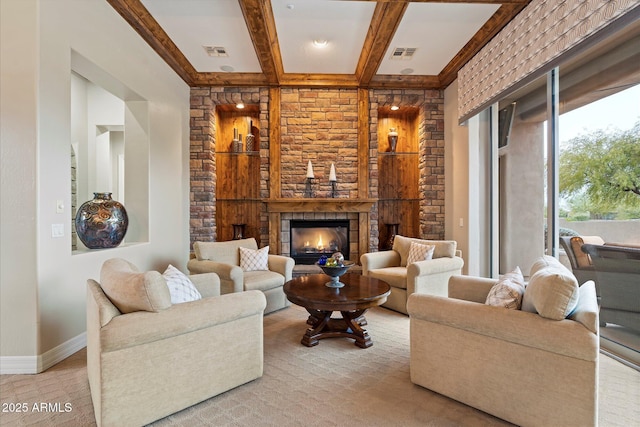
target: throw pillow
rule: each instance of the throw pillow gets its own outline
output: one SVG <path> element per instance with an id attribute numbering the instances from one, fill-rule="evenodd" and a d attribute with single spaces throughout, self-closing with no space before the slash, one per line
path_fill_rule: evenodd
<path id="1" fill-rule="evenodd" d="M 435 245 L 428 245 L 415 242 L 411 242 L 407 261 L 407 265 L 420 261 L 429 260 L 433 259 L 433 254 L 435 249 Z"/>
<path id="2" fill-rule="evenodd" d="M 513 271 L 502 276 L 499 280 L 490 290 L 485 302 L 486 305 L 501 307 L 518 310 L 521 308 L 522 300 L 525 289 L 525 280 L 519 267 L 516 267 Z"/>
<path id="3" fill-rule="evenodd" d="M 138 311 L 158 312 L 171 307 L 170 295 L 165 280 L 158 271 L 139 272 L 134 265 L 123 259 L 113 258 L 104 262 L 100 275 L 100 285 L 107 296 L 122 314 Z"/>
<path id="4" fill-rule="evenodd" d="M 552 257 L 545 256 L 534 264 L 529 282 L 525 289 L 522 304 L 522 310 L 537 313 L 543 317 L 555 320 L 562 320 L 571 314 L 577 305 L 579 296 L 579 289 L 577 280 L 569 270 Z"/>
<path id="5" fill-rule="evenodd" d="M 202 297 L 198 290 L 188 277 L 172 265 L 169 265 L 163 274 L 170 292 L 171 299 L 171 303 L 175 304 L 193 301 L 201 299 Z"/>
<path id="6" fill-rule="evenodd" d="M 240 253 L 240 267 L 245 271 L 261 271 L 268 270 L 268 260 L 269 246 L 256 250 L 246 248 L 242 247 L 239 247 Z"/>

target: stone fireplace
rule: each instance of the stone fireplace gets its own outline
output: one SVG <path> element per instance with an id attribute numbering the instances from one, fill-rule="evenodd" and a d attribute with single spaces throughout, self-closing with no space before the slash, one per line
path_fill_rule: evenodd
<path id="1" fill-rule="evenodd" d="M 225 234 L 240 215 L 247 224 L 248 237 L 255 237 L 260 247 L 269 245 L 272 253 L 291 255 L 291 220 L 345 220 L 349 222 L 349 247 L 345 257 L 358 263 L 361 254 L 379 249 L 379 220 L 389 209 L 381 209 L 379 186 L 380 179 L 379 158 L 384 149 L 379 147 L 379 111 L 393 104 L 418 109 L 415 133 L 419 142 L 413 152 L 417 164 L 415 191 L 417 225 L 411 233 L 418 237 L 436 239 L 444 237 L 444 148 L 443 91 L 417 89 L 411 90 L 349 88 L 259 87 L 200 87 L 191 89 L 191 203 L 190 220 L 191 242 L 225 240 Z M 215 113 L 219 106 L 234 106 L 239 100 L 256 108 L 254 123 L 259 127 L 259 150 L 250 154 L 220 153 L 220 145 L 229 144 L 226 127 Z M 315 174 L 313 183 L 314 197 L 305 197 L 306 169 L 311 160 Z M 237 192 L 231 202 L 218 185 L 222 176 Z M 337 195 L 332 199 L 328 175 L 333 164 L 337 175 Z M 242 164 L 228 166 L 228 158 L 244 160 L 257 165 L 251 172 Z M 245 196 L 243 188 L 251 186 L 251 194 Z M 243 198 L 247 199 L 253 208 L 247 209 Z M 228 210 L 229 203 L 235 210 Z M 409 157 L 403 153 L 397 157 Z"/>

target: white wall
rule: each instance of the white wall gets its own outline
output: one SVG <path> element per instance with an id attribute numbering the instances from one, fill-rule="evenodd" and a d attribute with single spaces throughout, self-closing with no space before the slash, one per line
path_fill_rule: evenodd
<path id="1" fill-rule="evenodd" d="M 2 90 L 0 94 L 2 109 L 2 317 L 0 349 L 1 371 L 39 371 L 63 356 L 66 348 L 81 346 L 85 325 L 86 279 L 98 279 L 101 264 L 110 257 L 124 257 L 143 269 L 164 269 L 169 262 L 184 270 L 189 252 L 189 88 L 104 0 L 2 0 L 0 4 L 2 21 Z M 145 101 L 134 98 L 132 116 L 149 133 L 136 136 L 145 139 L 149 149 L 148 168 L 142 169 L 138 178 L 134 170 L 127 179 L 141 179 L 148 184 L 148 225 L 148 243 L 125 245 L 114 249 L 89 251 L 72 255 L 69 222 L 71 200 L 70 161 L 71 125 L 71 61 L 73 50 L 114 79 L 122 83 L 123 92 L 120 97 L 127 100 L 129 89 Z M 51 224 L 64 224 L 66 234 L 61 238 L 51 238 Z M 62 200 L 66 209 L 61 213 L 56 212 L 56 200 Z"/>

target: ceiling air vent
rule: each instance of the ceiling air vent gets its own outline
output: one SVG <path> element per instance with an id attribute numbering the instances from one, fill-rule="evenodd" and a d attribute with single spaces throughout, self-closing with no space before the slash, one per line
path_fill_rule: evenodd
<path id="1" fill-rule="evenodd" d="M 207 54 L 208 55 L 212 57 L 227 57 L 229 56 L 227 52 L 226 48 L 218 46 L 203 46 L 203 47 Z"/>
<path id="2" fill-rule="evenodd" d="M 418 48 L 395 48 L 393 51 L 390 59 L 397 60 L 408 60 L 412 58 L 415 53 L 417 49 Z"/>

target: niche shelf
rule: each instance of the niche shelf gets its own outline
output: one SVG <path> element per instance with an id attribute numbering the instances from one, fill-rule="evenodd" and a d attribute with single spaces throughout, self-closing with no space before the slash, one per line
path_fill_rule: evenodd
<path id="1" fill-rule="evenodd" d="M 378 201 L 379 221 L 379 250 L 389 249 L 388 244 L 391 228 L 390 224 L 398 224 L 397 230 L 398 234 L 411 237 L 419 237 L 419 168 L 418 133 L 419 111 L 418 107 L 402 107 L 396 112 L 385 106 L 378 109 L 378 143 L 379 197 Z M 398 140 L 395 151 L 391 153 L 391 148 L 388 139 L 388 134 L 391 128 L 395 128 L 398 133 Z"/>
<path id="2" fill-rule="evenodd" d="M 260 209 L 261 205 L 260 192 L 260 133 L 257 125 L 259 121 L 259 106 L 250 104 L 240 111 L 235 105 L 217 105 L 216 110 L 216 173 L 217 177 L 216 192 L 216 215 L 217 241 L 226 241 L 234 239 L 234 224 L 245 224 L 244 231 L 244 237 L 253 237 L 260 242 Z M 234 137 L 234 128 L 241 135 L 243 144 L 242 151 L 234 151 L 232 144 Z M 253 151 L 246 151 L 246 138 L 250 128 L 254 136 Z"/>

